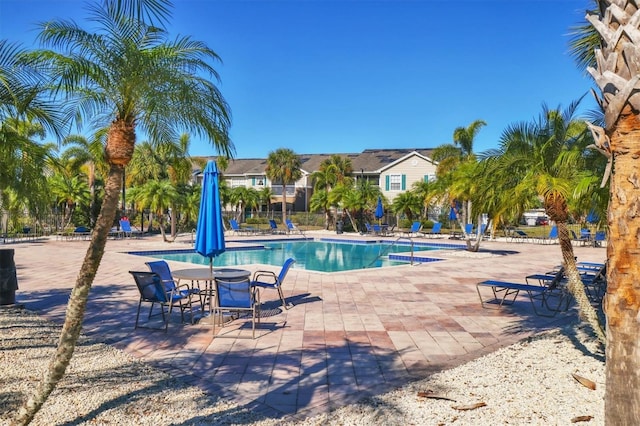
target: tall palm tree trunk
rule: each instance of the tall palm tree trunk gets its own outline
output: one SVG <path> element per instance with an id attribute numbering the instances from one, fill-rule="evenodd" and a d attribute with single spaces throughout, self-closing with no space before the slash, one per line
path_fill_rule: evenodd
<path id="1" fill-rule="evenodd" d="M 287 206 L 286 197 L 286 183 L 283 183 L 282 198 L 282 223 L 285 224 L 286 222 L 286 204 Z"/>
<path id="2" fill-rule="evenodd" d="M 74 287 L 71 293 L 66 312 L 65 319 L 56 351 L 51 360 L 45 376 L 36 388 L 34 393 L 20 409 L 13 423 L 15 425 L 24 425 L 29 424 L 64 375 L 74 352 L 75 346 L 80 335 L 90 289 L 102 258 L 108 235 L 114 221 L 120 193 L 124 167 L 120 165 L 112 165 L 105 186 L 105 198 L 86 254 Z"/>
<path id="3" fill-rule="evenodd" d="M 90 194 L 91 198 L 89 206 L 89 211 L 90 227 L 93 229 L 96 223 L 95 212 L 94 214 L 96 201 L 95 174 L 95 165 L 92 161 L 89 166 L 89 175 L 88 182 L 90 190 Z"/>
<path id="4" fill-rule="evenodd" d="M 170 242 L 166 235 L 165 226 L 164 213 L 161 213 L 158 215 L 159 219 L 159 224 L 161 235 L 163 239 L 164 242 Z"/>
<path id="5" fill-rule="evenodd" d="M 171 205 L 171 234 L 172 242 L 176 239 L 177 235 L 177 211 L 175 205 Z"/>
<path id="6" fill-rule="evenodd" d="M 606 351 L 606 384 L 605 407 L 607 424 L 640 424 L 640 332 L 640 292 L 639 288 L 640 272 L 640 193 L 640 162 L 637 157 L 640 150 L 640 117 L 629 108 L 625 108 L 615 130 L 611 135 L 611 145 L 616 148 L 613 154 L 614 164 L 611 182 L 608 216 L 609 236 L 607 251 L 608 262 L 607 269 L 607 289 L 605 300 L 607 342 Z"/>
<path id="7" fill-rule="evenodd" d="M 344 211 L 349 219 L 352 226 L 355 231 L 356 232 L 360 232 L 356 223 L 353 218 L 348 209 L 344 209 Z"/>

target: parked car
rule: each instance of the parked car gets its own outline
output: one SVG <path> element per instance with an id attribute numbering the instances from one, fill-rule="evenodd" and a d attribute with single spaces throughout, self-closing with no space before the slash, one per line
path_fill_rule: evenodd
<path id="1" fill-rule="evenodd" d="M 543 217 L 537 217 L 536 220 L 535 225 L 538 226 L 545 226 L 549 224 L 549 222 L 547 218 Z"/>

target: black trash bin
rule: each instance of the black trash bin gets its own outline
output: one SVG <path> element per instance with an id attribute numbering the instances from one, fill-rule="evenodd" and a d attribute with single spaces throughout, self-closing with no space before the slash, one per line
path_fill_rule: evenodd
<path id="1" fill-rule="evenodd" d="M 342 234 L 343 232 L 343 222 L 342 220 L 338 220 L 336 223 L 336 233 L 338 234 Z"/>
<path id="2" fill-rule="evenodd" d="M 14 258 L 14 249 L 0 249 L 0 305 L 11 305 L 15 304 L 15 293 L 18 288 L 16 269 Z"/>

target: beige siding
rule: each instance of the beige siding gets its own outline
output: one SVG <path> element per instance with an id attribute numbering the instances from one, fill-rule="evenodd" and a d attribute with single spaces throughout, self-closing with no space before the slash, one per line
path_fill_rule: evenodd
<path id="1" fill-rule="evenodd" d="M 436 166 L 422 157 L 417 155 L 411 155 L 395 164 L 391 167 L 383 171 L 380 175 L 380 187 L 385 197 L 391 201 L 400 193 L 411 189 L 414 182 L 423 181 L 426 174 L 431 179 L 435 179 Z M 386 184 L 387 176 L 389 176 L 391 181 L 400 179 L 400 186 L 404 174 L 406 183 L 404 191 L 401 189 L 386 189 Z"/>

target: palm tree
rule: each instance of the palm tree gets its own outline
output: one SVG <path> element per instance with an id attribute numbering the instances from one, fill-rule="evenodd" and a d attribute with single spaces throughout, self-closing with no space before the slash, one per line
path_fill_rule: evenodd
<path id="1" fill-rule="evenodd" d="M 595 123 L 591 127 L 597 148 L 609 158 L 611 174 L 609 207 L 607 216 L 609 234 L 607 276 L 607 292 L 605 297 L 607 333 L 606 350 L 606 382 L 605 409 L 607 424 L 640 424 L 640 359 L 637 355 L 637 343 L 640 336 L 640 323 L 637 318 L 640 305 L 640 290 L 637 284 L 640 273 L 640 264 L 632 259 L 637 256 L 640 231 L 640 222 L 636 213 L 640 204 L 640 194 L 638 180 L 638 153 L 640 149 L 639 103 L 637 93 L 640 86 L 637 69 L 640 47 L 636 37 L 640 24 L 636 18 L 639 11 L 637 2 L 626 0 L 612 1 L 597 1 L 595 10 L 588 12 L 586 18 L 593 28 L 581 33 L 583 43 L 578 46 L 577 52 L 584 52 L 583 56 L 578 55 L 602 93 L 595 96 L 604 114 L 605 119 L 601 126 Z"/>
<path id="2" fill-rule="evenodd" d="M 476 120 L 466 127 L 459 127 L 454 130 L 453 137 L 454 145 L 459 146 L 462 152 L 462 161 L 475 163 L 475 158 L 473 154 L 473 145 L 475 138 L 482 127 L 487 123 L 481 120 Z M 472 202 L 468 196 L 461 199 L 466 201 L 466 207 L 464 211 L 465 215 L 464 220 L 465 223 L 473 223 Z"/>
<path id="3" fill-rule="evenodd" d="M 153 144 L 147 140 L 136 144 L 132 157 L 126 168 L 126 172 L 125 183 L 127 187 L 144 185 L 148 180 L 159 180 L 168 178 L 168 174 L 166 168 L 166 164 L 163 164 L 157 153 Z"/>
<path id="4" fill-rule="evenodd" d="M 429 207 L 433 202 L 436 199 L 433 182 L 424 181 L 417 181 L 413 183 L 411 191 L 421 200 L 423 212 L 423 216 L 428 219 L 429 215 Z"/>
<path id="5" fill-rule="evenodd" d="M 332 186 L 338 183 L 348 183 L 348 182 L 353 171 L 352 162 L 348 157 L 344 157 L 333 153 L 329 159 L 325 159 L 321 164 L 319 168 L 321 170 L 325 169 L 331 171 L 334 175 Z"/>
<path id="6" fill-rule="evenodd" d="M 309 206 L 311 211 L 314 212 L 322 210 L 325 214 L 325 229 L 329 230 L 329 219 L 331 215 L 329 206 L 331 205 L 330 192 L 325 189 L 314 190 L 314 191 L 309 201 Z"/>
<path id="7" fill-rule="evenodd" d="M 267 178 L 273 183 L 282 183 L 282 223 L 286 223 L 286 185 L 294 183 L 302 177 L 301 164 L 300 158 L 293 150 L 285 148 L 280 148 L 269 153 L 267 160 L 267 165 L 265 171 Z"/>
<path id="8" fill-rule="evenodd" d="M 399 194 L 393 199 L 392 206 L 392 211 L 397 215 L 404 214 L 408 220 L 413 220 L 415 216 L 419 216 L 420 213 L 424 204 L 421 198 L 415 193 L 411 191 L 406 191 Z"/>
<path id="9" fill-rule="evenodd" d="M 131 161 L 127 167 L 125 183 L 128 186 L 137 186 L 144 185 L 149 179 L 169 179 L 176 188 L 188 184 L 191 176 L 192 166 L 188 152 L 190 139 L 188 134 L 183 134 L 176 140 L 170 140 L 157 143 L 145 142 L 136 145 Z M 175 204 L 171 209 L 171 237 L 175 240 L 177 233 L 177 218 L 179 213 Z"/>
<path id="10" fill-rule="evenodd" d="M 559 241 L 567 276 L 569 280 L 568 288 L 578 303 L 581 316 L 587 320 L 597 335 L 604 341 L 604 335 L 595 310 L 591 305 L 577 269 L 571 239 L 567 225 L 568 217 L 568 200 L 573 196 L 574 190 L 582 180 L 592 180 L 593 175 L 585 170 L 583 153 L 591 139 L 584 122 L 574 118 L 580 101 L 575 101 L 565 111 L 551 110 L 544 106 L 542 113 L 534 124 L 524 123 L 512 126 L 503 132 L 500 148 L 487 156 L 486 161 L 493 163 L 486 170 L 488 174 L 502 177 L 503 187 L 509 191 L 513 203 L 526 204 L 535 195 L 542 200 L 546 213 L 557 226 Z"/>
<path id="11" fill-rule="evenodd" d="M 231 155 L 234 147 L 228 137 L 230 118 L 227 105 L 217 87 L 210 79 L 217 80 L 217 73 L 211 64 L 219 60 L 215 52 L 204 44 L 187 37 L 169 38 L 163 26 L 170 17 L 171 3 L 167 0 L 104 0 L 87 6 L 92 24 L 90 30 L 85 30 L 72 21 L 54 21 L 40 24 L 39 40 L 45 45 L 58 50 L 36 51 L 29 58 L 33 64 L 46 65 L 55 85 L 65 97 L 60 103 L 77 106 L 77 113 L 97 128 L 109 126 L 105 152 L 109 172 L 105 186 L 105 196 L 87 252 L 69 301 L 58 347 L 43 380 L 19 412 L 16 422 L 22 424 L 30 422 L 64 374 L 72 356 L 81 329 L 89 292 L 104 252 L 108 234 L 114 221 L 125 168 L 133 154 L 137 130 L 142 130 L 152 141 L 172 140 L 183 131 L 192 131 L 208 140 L 225 155 Z"/>
<path id="12" fill-rule="evenodd" d="M 19 45 L 5 40 L 0 40 L 0 136 L 4 142 L 10 141 L 15 135 L 10 128 L 5 128 L 6 121 L 10 119 L 17 120 L 16 122 L 27 122 L 43 128 L 42 134 L 47 133 L 60 137 L 66 115 L 70 110 L 48 98 L 49 92 L 42 74 L 43 70 L 24 61 L 25 56 L 27 52 Z"/>
<path id="13" fill-rule="evenodd" d="M 162 237 L 165 242 L 169 241 L 166 236 L 165 229 L 165 221 L 168 209 L 174 205 L 179 197 L 179 193 L 173 184 L 168 180 L 163 180 L 159 181 L 153 180 L 149 180 L 145 185 L 138 187 L 130 194 L 134 201 L 138 204 L 141 209 L 149 209 L 155 216 L 158 220 Z"/>
<path id="14" fill-rule="evenodd" d="M 473 145 L 475 138 L 482 127 L 483 127 L 487 124 L 482 120 L 476 120 L 466 127 L 459 127 L 454 130 L 453 135 L 453 139 L 454 145 L 461 147 L 463 157 L 467 158 L 473 155 Z"/>
<path id="15" fill-rule="evenodd" d="M 438 162 L 438 167 L 436 173 L 440 181 L 444 179 L 451 181 L 451 175 L 447 179 L 447 175 L 451 173 L 463 163 L 468 162 L 475 163 L 476 159 L 473 150 L 473 145 L 475 138 L 482 127 L 487 124 L 481 120 L 476 120 L 466 127 L 459 127 L 454 130 L 453 135 L 453 144 L 446 144 L 435 148 L 433 154 L 433 159 Z M 458 218 L 464 223 L 472 223 L 472 204 L 469 198 L 463 198 L 459 201 L 466 201 L 466 206 L 464 210 L 464 217 Z"/>
<path id="16" fill-rule="evenodd" d="M 64 216 L 62 228 L 66 227 L 71 223 L 74 212 L 78 206 L 88 206 L 91 200 L 90 195 L 90 190 L 85 180 L 78 175 L 67 175 L 63 173 L 56 173 L 49 180 L 49 188 L 57 203 L 62 205 Z"/>
<path id="17" fill-rule="evenodd" d="M 177 140 L 173 141 L 163 142 L 157 147 L 156 151 L 162 163 L 166 165 L 167 174 L 169 179 L 176 188 L 188 184 L 192 173 L 192 164 L 188 152 L 189 151 L 190 139 L 188 134 L 184 133 Z M 177 198 L 171 208 L 171 236 L 173 241 L 177 236 L 177 219 L 179 212 L 176 207 L 179 205 Z"/>
<path id="18" fill-rule="evenodd" d="M 315 204 L 316 210 L 322 209 L 325 214 L 325 229 L 329 230 L 332 220 L 330 198 L 329 194 L 334 186 L 338 184 L 349 184 L 351 178 L 349 176 L 352 172 L 351 159 L 335 154 L 328 158 L 322 161 L 317 171 L 312 173 L 311 177 L 314 183 L 314 194 L 319 191 L 325 191 L 326 193 L 315 198 Z M 326 203 L 320 207 L 317 203 L 322 200 Z"/>
<path id="19" fill-rule="evenodd" d="M 351 223 L 353 229 L 357 232 L 361 231 L 358 226 L 358 221 L 354 220 L 354 216 L 363 211 L 366 205 L 362 192 L 354 185 L 338 184 L 330 194 L 326 194 L 329 196 L 329 204 L 342 207 L 344 212 Z M 325 201 L 318 195 L 319 200 L 314 202 L 314 206 Z"/>
<path id="20" fill-rule="evenodd" d="M 78 169 L 86 166 L 87 183 L 89 187 L 90 195 L 90 203 L 89 207 L 90 217 L 90 226 L 92 229 L 97 218 L 97 214 L 95 206 L 96 202 L 96 184 L 97 176 L 99 176 L 101 181 L 105 180 L 108 173 L 108 167 L 104 157 L 104 148 L 106 136 L 106 129 L 102 129 L 95 133 L 91 140 L 81 135 L 72 135 L 67 137 L 63 140 L 62 145 L 72 145 L 64 151 L 61 156 L 61 160 L 68 163 L 72 167 Z"/>
<path id="21" fill-rule="evenodd" d="M 46 133 L 60 137 L 67 109 L 49 99 L 50 92 L 46 86 L 41 69 L 32 66 L 22 61 L 26 52 L 20 45 L 11 43 L 5 40 L 0 40 L 0 209 L 14 207 L 16 201 L 31 212 L 41 212 L 47 200 L 45 168 L 51 158 L 52 146 L 40 144 L 33 139 L 37 137 L 43 139 Z"/>
<path id="22" fill-rule="evenodd" d="M 230 194 L 230 201 L 232 205 L 236 207 L 236 220 L 240 223 L 242 222 L 243 214 L 245 208 L 248 207 L 252 210 L 258 206 L 259 195 L 258 191 L 253 188 L 249 188 L 242 186 L 237 186 L 239 187 L 232 188 Z"/>
<path id="23" fill-rule="evenodd" d="M 378 185 L 376 185 L 365 179 L 360 179 L 357 186 L 352 181 L 348 181 L 343 184 L 338 184 L 329 195 L 331 205 L 341 206 L 352 224 L 354 230 L 358 232 L 364 228 L 364 224 L 361 229 L 354 220 L 354 216 L 358 217 L 359 221 L 363 223 L 375 207 L 378 198 L 383 196 L 382 191 Z"/>
<path id="24" fill-rule="evenodd" d="M 265 185 L 262 189 L 259 190 L 259 201 L 261 205 L 265 205 L 266 207 L 266 212 L 267 216 L 269 216 L 271 201 L 273 194 L 273 192 L 271 188 Z"/>
<path id="25" fill-rule="evenodd" d="M 190 229 L 193 230 L 196 225 L 199 210 L 201 191 L 201 185 L 181 185 L 177 188 L 180 195 L 179 199 L 180 203 L 179 208 L 181 213 L 180 222 L 181 227 L 186 230 Z"/>
<path id="26" fill-rule="evenodd" d="M 19 199 L 23 201 L 23 205 L 31 211 L 46 198 L 46 175 L 45 170 L 53 161 L 53 147 L 48 144 L 43 145 L 33 139 L 44 135 L 43 127 L 39 123 L 12 118 L 6 118 L 0 125 L 0 209 L 8 205 L 3 193 L 8 190 Z"/>

